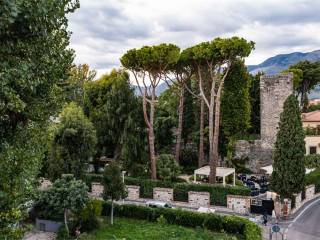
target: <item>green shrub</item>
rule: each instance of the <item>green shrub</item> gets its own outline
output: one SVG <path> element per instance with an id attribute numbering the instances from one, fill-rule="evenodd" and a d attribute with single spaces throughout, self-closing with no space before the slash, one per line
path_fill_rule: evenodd
<path id="1" fill-rule="evenodd" d="M 196 212 L 186 211 L 179 209 L 157 208 L 153 208 L 141 206 L 133 205 L 115 205 L 115 210 L 114 214 L 117 216 L 130 218 L 147 220 L 157 222 L 159 218 L 168 223 L 169 224 L 174 224 L 183 226 L 196 228 L 198 227 L 205 228 L 212 231 L 219 232 L 224 232 L 238 235 L 242 235 L 244 240 L 262 240 L 261 231 L 260 227 L 255 224 L 244 218 L 239 217 L 235 216 L 222 216 L 214 214 L 198 213 Z M 103 209 L 104 214 L 108 215 L 110 214 L 111 204 L 106 202 L 104 205 Z"/>
<path id="2" fill-rule="evenodd" d="M 100 224 L 99 219 L 98 217 L 101 216 L 102 210 L 102 201 L 100 200 L 95 199 L 91 199 L 85 207 L 81 212 L 79 216 L 79 220 L 80 224 L 78 225 L 82 226 L 82 231 L 91 231 L 99 227 Z"/>
<path id="3" fill-rule="evenodd" d="M 67 230 L 63 224 L 59 229 L 57 235 L 56 240 L 70 240 L 72 239 L 69 235 Z"/>
<path id="4" fill-rule="evenodd" d="M 308 185 L 313 184 L 315 185 L 315 189 L 316 193 L 320 192 L 320 169 L 316 169 L 316 170 L 311 172 L 311 173 L 305 175 L 305 184 Z"/>
<path id="5" fill-rule="evenodd" d="M 188 201 L 188 192 L 190 191 L 209 192 L 210 194 L 210 203 L 211 205 L 215 205 L 226 206 L 227 204 L 227 195 L 243 195 L 247 196 L 250 195 L 250 189 L 240 186 L 224 186 L 220 185 L 202 184 L 187 184 L 183 183 L 185 184 L 175 184 L 174 189 L 174 200 L 177 201 Z"/>
<path id="6" fill-rule="evenodd" d="M 169 154 L 160 154 L 157 159 L 157 175 L 160 180 L 169 181 L 173 181 L 175 178 L 176 180 L 178 176 L 181 172 L 181 169 L 174 157 L 173 155 Z"/>
<path id="7" fill-rule="evenodd" d="M 307 155 L 304 157 L 305 165 L 308 168 L 320 168 L 320 154 L 309 154 L 311 155 Z"/>
<path id="8" fill-rule="evenodd" d="M 186 148 L 184 149 L 182 149 L 180 156 L 179 162 L 182 167 L 184 172 L 188 174 L 193 174 L 193 171 L 198 168 L 198 152 L 196 149 Z"/>

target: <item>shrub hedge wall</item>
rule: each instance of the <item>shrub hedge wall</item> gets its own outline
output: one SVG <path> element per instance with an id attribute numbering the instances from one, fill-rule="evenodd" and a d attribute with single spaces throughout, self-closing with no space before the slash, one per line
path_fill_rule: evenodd
<path id="1" fill-rule="evenodd" d="M 174 192 L 174 200 L 179 201 L 188 202 L 188 191 L 196 191 L 200 192 L 202 191 L 209 192 L 211 197 L 210 201 L 211 205 L 227 206 L 227 195 L 239 195 L 250 196 L 250 189 L 243 186 L 228 186 L 205 184 L 198 184 L 184 183 L 168 182 L 156 180 L 125 177 L 125 185 L 133 185 L 140 186 L 140 198 L 153 198 L 153 188 L 158 187 L 169 188 L 173 188 Z M 94 182 L 101 182 L 101 175 L 97 174 L 90 174 L 87 178 L 87 184 Z"/>
<path id="2" fill-rule="evenodd" d="M 262 240 L 261 230 L 259 226 L 252 222 L 244 218 L 239 217 L 235 216 L 222 216 L 215 214 L 209 214 L 187 211 L 179 209 L 156 208 L 152 208 L 143 206 L 131 205 L 115 205 L 115 210 L 114 212 L 115 216 L 138 219 L 151 221 L 155 221 L 161 216 L 166 219 L 168 224 L 174 224 L 187 227 L 201 227 L 216 232 L 224 232 L 237 235 L 241 235 L 245 240 Z M 110 203 L 105 202 L 103 206 L 103 215 L 110 215 L 111 205 Z"/>
<path id="3" fill-rule="evenodd" d="M 174 189 L 174 200 L 177 201 L 188 201 L 188 192 L 191 191 L 199 191 L 209 192 L 210 194 L 210 204 L 213 205 L 226 206 L 227 204 L 227 195 L 240 195 L 249 196 L 250 194 L 250 189 L 247 188 L 242 186 L 225 186 L 225 187 L 221 185 L 199 184 L 190 184 L 185 183 L 181 184 L 175 184 Z"/>

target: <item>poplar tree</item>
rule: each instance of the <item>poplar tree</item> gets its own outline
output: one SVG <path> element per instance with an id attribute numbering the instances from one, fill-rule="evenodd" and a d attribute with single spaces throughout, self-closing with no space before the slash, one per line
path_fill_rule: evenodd
<path id="1" fill-rule="evenodd" d="M 277 139 L 275 144 L 275 148 L 273 156 L 273 171 L 271 181 L 271 186 L 274 191 L 281 195 L 282 198 L 292 196 L 292 194 L 297 193 L 303 190 L 305 173 L 304 159 L 305 149 L 304 132 L 301 121 L 301 115 L 298 101 L 294 95 L 290 95 L 286 100 L 284 104 L 284 109 L 280 116 L 279 130 L 277 134 Z"/>

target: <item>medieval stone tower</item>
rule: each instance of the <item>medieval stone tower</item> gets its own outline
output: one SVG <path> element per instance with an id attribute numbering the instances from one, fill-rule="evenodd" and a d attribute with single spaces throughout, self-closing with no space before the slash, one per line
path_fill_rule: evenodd
<path id="1" fill-rule="evenodd" d="M 261 129 L 261 147 L 265 149 L 272 149 L 276 140 L 276 135 L 278 131 L 278 124 L 280 120 L 280 115 L 283 110 L 283 105 L 288 96 L 293 93 L 293 84 L 292 80 L 293 76 L 291 72 L 288 74 L 282 74 L 270 76 L 261 76 L 260 81 L 260 93 Z"/>
<path id="2" fill-rule="evenodd" d="M 289 74 L 281 74 L 270 76 L 261 76 L 260 81 L 260 109 L 261 129 L 260 140 L 250 141 L 240 140 L 236 142 L 235 151 L 235 157 L 241 159 L 247 159 L 246 166 L 254 172 L 259 172 L 261 167 L 272 164 L 272 155 L 278 129 L 278 125 L 280 120 L 280 115 L 283 110 L 283 105 L 288 96 L 293 93 L 293 84 L 292 80 L 293 76 L 290 72 Z"/>

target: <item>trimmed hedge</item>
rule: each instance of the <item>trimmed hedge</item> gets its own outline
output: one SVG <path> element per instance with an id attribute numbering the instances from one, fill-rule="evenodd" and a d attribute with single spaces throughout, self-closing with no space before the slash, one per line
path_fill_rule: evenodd
<path id="1" fill-rule="evenodd" d="M 249 196 L 251 192 L 248 188 L 241 186 L 228 186 L 205 184 L 186 184 L 182 183 L 184 184 L 176 184 L 174 187 L 174 200 L 177 201 L 188 201 L 188 193 L 189 191 L 208 192 L 210 193 L 210 204 L 213 205 L 226 206 L 227 204 L 227 195 L 238 195 Z"/>
<path id="2" fill-rule="evenodd" d="M 174 200 L 177 201 L 188 202 L 188 191 L 209 192 L 210 194 L 210 204 L 212 205 L 227 206 L 227 195 L 237 195 L 250 196 L 251 192 L 249 188 L 242 186 L 227 186 L 207 184 L 199 184 L 185 183 L 169 182 L 147 179 L 142 179 L 129 177 L 125 177 L 125 185 L 133 185 L 140 186 L 140 197 L 145 198 L 153 198 L 153 188 L 159 187 L 166 188 L 173 188 L 174 192 Z M 87 181 L 88 186 L 92 182 L 101 182 L 102 175 L 96 174 L 88 174 Z"/>
<path id="3" fill-rule="evenodd" d="M 308 168 L 320 168 L 320 154 L 309 154 L 304 157 L 305 165 Z"/>
<path id="4" fill-rule="evenodd" d="M 136 178 L 126 177 L 125 180 L 125 184 L 128 185 L 133 185 L 140 186 L 140 197 L 145 198 L 153 198 L 153 188 L 159 187 L 166 188 L 174 188 L 174 183 L 170 182 L 161 181 L 148 179 L 140 179 Z"/>
<path id="5" fill-rule="evenodd" d="M 239 217 L 235 216 L 222 216 L 215 214 L 210 214 L 187 211 L 179 209 L 155 208 L 133 205 L 115 205 L 115 209 L 114 214 L 115 216 L 138 219 L 142 220 L 146 220 L 154 222 L 161 216 L 166 219 L 168 224 L 174 224 L 187 227 L 194 227 L 192 228 L 200 227 L 216 232 L 225 232 L 230 234 L 241 235 L 246 240 L 262 240 L 261 230 L 259 226 L 252 222 L 244 218 Z M 111 207 L 110 203 L 104 202 L 103 215 L 110 215 Z"/>

